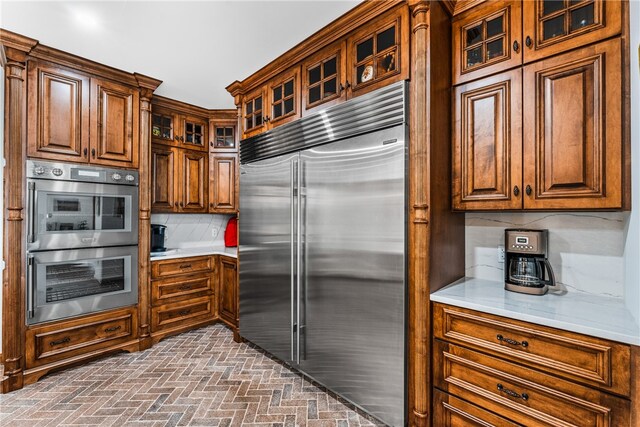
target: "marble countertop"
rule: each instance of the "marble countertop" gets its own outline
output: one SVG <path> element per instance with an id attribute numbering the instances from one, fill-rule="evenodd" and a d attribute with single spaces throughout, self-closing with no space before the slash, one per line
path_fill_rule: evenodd
<path id="1" fill-rule="evenodd" d="M 431 294 L 431 300 L 437 302 L 542 325 L 640 346 L 640 326 L 624 303 L 622 299 L 577 292 L 561 293 L 550 292 L 543 296 L 529 295 L 511 292 L 504 290 L 504 283 L 500 282 L 466 277 Z"/>
<path id="2" fill-rule="evenodd" d="M 203 246 L 201 247 L 190 247 L 170 249 L 169 251 L 160 255 L 151 255 L 150 260 L 153 261 L 197 256 L 212 255 L 222 255 L 237 258 L 237 247 L 211 246 Z"/>

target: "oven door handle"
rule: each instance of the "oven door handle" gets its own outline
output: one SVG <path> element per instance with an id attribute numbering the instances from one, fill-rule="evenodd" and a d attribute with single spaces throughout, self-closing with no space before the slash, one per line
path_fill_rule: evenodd
<path id="1" fill-rule="evenodd" d="M 35 274 L 34 270 L 35 264 L 33 255 L 28 255 L 27 281 L 27 315 L 29 319 L 34 318 L 34 308 L 35 304 L 34 300 L 36 291 L 35 288 Z"/>
<path id="2" fill-rule="evenodd" d="M 35 241 L 34 231 L 36 207 L 35 206 L 35 193 L 36 191 L 35 186 L 35 182 L 28 182 L 28 194 L 27 231 L 27 239 L 28 243 L 34 243 Z"/>

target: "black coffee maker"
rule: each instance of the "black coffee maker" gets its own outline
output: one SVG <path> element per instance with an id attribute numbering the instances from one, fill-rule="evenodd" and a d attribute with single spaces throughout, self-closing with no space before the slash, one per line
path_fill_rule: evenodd
<path id="1" fill-rule="evenodd" d="M 166 226 L 158 224 L 151 224 L 151 248 L 150 250 L 152 253 L 163 252 L 167 251 L 167 248 L 163 245 L 165 245 L 165 234 Z"/>
<path id="2" fill-rule="evenodd" d="M 549 286 L 555 286 L 555 279 L 553 271 L 547 257 L 548 230 L 508 229 L 505 232 L 505 290 L 536 295 L 545 295 Z"/>

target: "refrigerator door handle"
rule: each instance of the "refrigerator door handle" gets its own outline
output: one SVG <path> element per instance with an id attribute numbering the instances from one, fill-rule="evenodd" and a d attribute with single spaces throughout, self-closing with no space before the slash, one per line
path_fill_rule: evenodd
<path id="1" fill-rule="evenodd" d="M 298 254 L 297 259 L 297 309 L 298 338 L 297 343 L 297 364 L 306 359 L 306 286 L 304 261 L 306 256 L 306 232 L 305 228 L 306 218 L 306 198 L 305 175 L 305 164 L 303 159 L 301 158 L 299 163 L 297 180 L 298 184 L 298 198 L 297 202 L 298 208 L 296 221 L 297 225 Z"/>
<path id="2" fill-rule="evenodd" d="M 27 316 L 30 320 L 34 317 L 35 311 L 35 295 L 36 291 L 35 286 L 34 255 L 28 255 L 27 281 Z"/>
<path id="3" fill-rule="evenodd" d="M 297 283 L 297 269 L 296 226 L 296 209 L 297 187 L 297 178 L 298 160 L 294 158 L 291 162 L 290 177 L 290 260 L 291 270 L 290 275 L 291 303 L 291 360 L 297 364 L 296 353 L 294 347 L 296 342 L 297 328 L 297 318 L 296 305 L 292 303 L 296 300 Z"/>

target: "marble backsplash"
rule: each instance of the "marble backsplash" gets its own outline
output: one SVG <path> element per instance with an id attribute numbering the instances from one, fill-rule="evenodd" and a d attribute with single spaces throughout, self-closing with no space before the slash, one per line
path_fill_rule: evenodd
<path id="1" fill-rule="evenodd" d="M 167 226 L 165 233 L 165 246 L 169 248 L 199 247 L 203 246 L 220 245 L 224 245 L 224 232 L 227 222 L 231 215 L 209 214 L 151 214 L 151 224 L 161 224 Z"/>
<path id="2" fill-rule="evenodd" d="M 504 264 L 498 261 L 498 245 L 504 245 L 504 228 L 516 228 L 549 229 L 549 259 L 554 271 L 555 276 L 561 290 L 585 292 L 616 297 L 624 297 L 625 291 L 624 279 L 625 275 L 624 252 L 629 216 L 629 212 L 604 212 L 600 213 L 588 212 L 543 212 L 539 213 L 467 213 L 465 220 L 465 231 L 466 241 L 465 256 L 466 276 L 492 280 L 502 281 L 504 276 Z"/>

